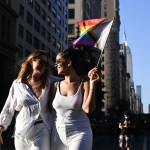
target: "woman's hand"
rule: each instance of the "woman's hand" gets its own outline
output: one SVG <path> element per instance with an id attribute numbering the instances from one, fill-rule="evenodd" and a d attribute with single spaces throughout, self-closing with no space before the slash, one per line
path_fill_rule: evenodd
<path id="1" fill-rule="evenodd" d="M 90 79 L 90 89 L 94 87 L 94 85 L 96 82 L 97 81 L 100 79 L 100 72 L 99 72 L 97 67 L 96 67 L 92 69 L 88 72 L 88 76 Z"/>

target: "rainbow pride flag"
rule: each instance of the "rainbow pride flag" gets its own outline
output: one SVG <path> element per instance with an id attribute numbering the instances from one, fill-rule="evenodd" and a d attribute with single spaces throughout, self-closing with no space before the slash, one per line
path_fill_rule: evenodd
<path id="1" fill-rule="evenodd" d="M 81 21 L 77 22 L 77 26 L 79 27 L 80 34 L 81 36 L 84 32 L 98 23 L 104 20 L 106 18 L 101 18 L 97 19 L 94 19 Z"/>
<path id="2" fill-rule="evenodd" d="M 113 24 L 113 20 L 108 19 L 104 18 L 98 18 L 100 19 L 84 20 L 86 21 L 77 22 L 78 28 L 79 26 L 80 34 L 79 38 L 74 41 L 72 45 L 74 48 L 78 45 L 82 45 L 93 46 L 101 50 L 103 50 L 108 36 L 112 25 Z"/>

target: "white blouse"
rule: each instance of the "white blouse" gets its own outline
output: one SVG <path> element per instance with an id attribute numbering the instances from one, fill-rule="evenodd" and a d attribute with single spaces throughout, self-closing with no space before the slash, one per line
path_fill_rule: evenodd
<path id="1" fill-rule="evenodd" d="M 33 93 L 31 89 L 25 84 L 21 82 L 21 79 L 17 80 L 19 79 L 14 80 L 14 81 L 11 86 L 8 97 L 2 111 L 0 115 L 0 125 L 2 125 L 5 129 L 5 131 L 10 124 L 15 111 L 19 111 L 19 113 L 16 118 L 15 132 L 15 136 L 18 136 L 18 138 L 25 137 L 23 138 L 28 138 L 28 134 L 33 130 L 35 121 L 36 121 L 39 116 L 39 114 L 46 126 L 49 130 L 50 131 L 52 127 L 52 117 L 50 112 L 48 108 L 48 101 L 50 93 L 49 92 L 51 83 L 56 80 L 58 80 L 58 78 L 53 76 L 49 76 L 47 83 L 44 89 L 42 89 L 42 93 L 40 97 L 37 98 Z"/>

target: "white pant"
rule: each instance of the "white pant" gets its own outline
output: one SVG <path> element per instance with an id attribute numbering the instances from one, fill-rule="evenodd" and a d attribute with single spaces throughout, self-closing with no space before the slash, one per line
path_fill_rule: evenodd
<path id="1" fill-rule="evenodd" d="M 50 150 L 50 133 L 44 124 L 45 123 L 39 123 L 41 124 L 36 124 L 34 127 L 33 139 L 31 140 L 29 140 L 25 138 L 24 138 L 20 140 L 16 138 L 18 137 L 15 137 L 15 149 L 18 150 Z"/>
<path id="2" fill-rule="evenodd" d="M 129 136 L 125 135 L 120 135 L 119 138 L 119 145 L 122 149 L 123 145 L 125 147 L 129 147 L 130 143 L 130 141 Z"/>
<path id="3" fill-rule="evenodd" d="M 51 150 L 92 150 L 93 137 L 91 128 L 89 127 L 82 127 L 69 126 L 65 127 L 59 127 L 53 128 L 51 140 Z"/>

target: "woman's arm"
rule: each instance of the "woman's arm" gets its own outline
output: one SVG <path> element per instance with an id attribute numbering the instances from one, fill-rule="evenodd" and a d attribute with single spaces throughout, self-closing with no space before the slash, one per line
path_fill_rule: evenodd
<path id="1" fill-rule="evenodd" d="M 96 107 L 95 96 L 95 85 L 96 83 L 99 79 L 99 74 L 96 68 L 95 68 L 91 70 L 90 73 L 89 77 L 90 79 L 89 81 L 85 81 L 83 87 L 84 91 L 83 100 L 82 108 L 86 113 L 90 113 L 94 111 Z"/>
<path id="2" fill-rule="evenodd" d="M 50 91 L 49 95 L 50 93 L 49 99 L 48 106 L 51 111 L 52 109 L 52 103 L 55 96 L 58 82 L 56 81 L 52 83 L 50 87 Z"/>
<path id="3" fill-rule="evenodd" d="M 16 94 L 15 92 L 16 88 L 15 90 L 15 86 L 16 85 L 12 84 L 11 88 L 10 88 L 8 96 L 4 106 L 1 112 L 0 117 L 0 125 L 3 126 L 3 127 L 5 131 L 10 124 L 14 115 L 16 106 L 17 106 L 17 99 L 15 94 Z"/>

